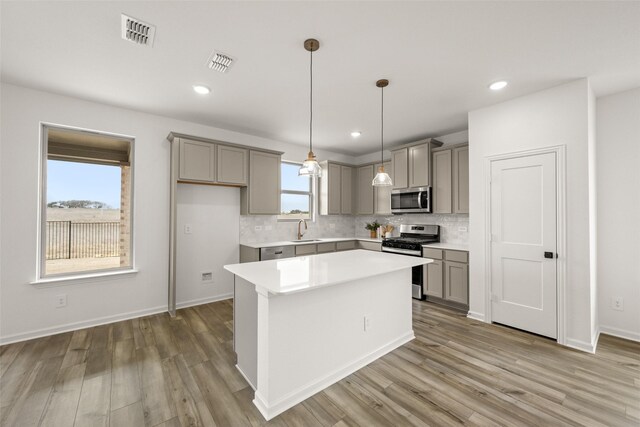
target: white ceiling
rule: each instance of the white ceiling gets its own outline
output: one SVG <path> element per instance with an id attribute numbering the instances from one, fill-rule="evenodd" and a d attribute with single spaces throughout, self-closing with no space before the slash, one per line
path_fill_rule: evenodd
<path id="1" fill-rule="evenodd" d="M 375 87 L 375 80 L 388 77 L 390 84 L 385 91 L 385 141 L 394 144 L 466 129 L 468 111 L 587 76 L 598 96 L 640 86 L 640 2 L 446 2 L 240 2 L 87 2 L 83 1 L 1 2 L 2 81 L 299 144 L 308 144 L 309 53 L 301 47 L 305 38 L 317 37 L 322 47 L 314 56 L 314 140 L 317 147 L 355 155 L 375 151 L 379 145 L 380 90 Z M 121 12 L 157 26 L 154 48 L 141 47 L 119 38 Z M 227 74 L 206 69 L 206 60 L 215 48 L 238 59 Z M 500 78 L 510 81 L 508 88 L 498 93 L 487 90 L 487 84 Z M 190 87 L 195 83 L 207 84 L 214 90 L 210 96 L 197 96 Z M 354 141 L 348 133 L 361 129 L 363 136 Z"/>

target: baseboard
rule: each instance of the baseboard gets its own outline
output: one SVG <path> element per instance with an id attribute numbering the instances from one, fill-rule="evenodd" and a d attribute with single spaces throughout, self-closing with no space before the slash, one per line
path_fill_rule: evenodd
<path id="1" fill-rule="evenodd" d="M 232 292 L 230 293 L 224 294 L 211 297 L 202 298 L 181 302 L 176 302 L 176 309 L 180 309 L 215 302 L 230 299 L 234 296 Z"/>
<path id="2" fill-rule="evenodd" d="M 597 342 L 600 334 L 596 334 L 592 343 L 587 342 L 570 338 L 567 338 L 565 345 L 572 348 L 582 351 L 594 354 L 597 346 Z"/>
<path id="3" fill-rule="evenodd" d="M 613 327 L 606 326 L 600 325 L 599 328 L 601 334 L 605 334 L 617 337 L 634 341 L 640 342 L 640 333 L 635 332 Z"/>
<path id="4" fill-rule="evenodd" d="M 485 315 L 481 313 L 470 311 L 467 313 L 467 317 L 471 319 L 477 320 L 483 322 L 485 322 Z"/>
<path id="5" fill-rule="evenodd" d="M 45 328 L 27 332 L 0 337 L 0 345 L 8 344 L 48 336 L 102 325 L 160 313 L 167 312 L 167 306 L 162 306 L 134 311 L 110 316 L 106 316 L 79 322 L 75 322 L 53 327 Z"/>
<path id="6" fill-rule="evenodd" d="M 270 406 L 260 392 L 256 391 L 253 403 L 267 421 L 275 417 L 290 408 L 337 382 L 348 376 L 384 355 L 415 338 L 413 331 L 411 331 L 406 334 L 382 346 L 361 358 L 346 365 L 320 379 L 301 387 L 285 396 Z"/>

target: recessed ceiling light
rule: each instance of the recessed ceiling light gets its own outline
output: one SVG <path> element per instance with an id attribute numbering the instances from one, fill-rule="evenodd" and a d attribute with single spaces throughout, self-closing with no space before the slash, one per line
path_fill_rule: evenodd
<path id="1" fill-rule="evenodd" d="M 209 94 L 211 91 L 209 87 L 202 85 L 193 85 L 193 90 L 197 93 L 203 95 Z"/>
<path id="2" fill-rule="evenodd" d="M 360 136 L 361 136 L 361 132 L 359 131 L 354 131 L 350 133 L 353 138 L 356 138 Z"/>
<path id="3" fill-rule="evenodd" d="M 508 85 L 508 82 L 506 81 L 497 81 L 489 85 L 489 88 L 492 90 L 500 90 L 504 88 Z"/>

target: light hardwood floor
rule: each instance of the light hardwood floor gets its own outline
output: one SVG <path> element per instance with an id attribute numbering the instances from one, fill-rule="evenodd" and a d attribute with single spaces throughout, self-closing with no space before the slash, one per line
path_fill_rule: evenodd
<path id="1" fill-rule="evenodd" d="M 251 403 L 253 392 L 234 367 L 232 344 L 232 301 L 224 301 L 177 311 L 176 319 L 163 314 L 106 325 L 0 347 L 0 425 L 5 426 L 190 426 L 194 425 L 215 426 L 406 426 L 493 425 L 526 426 L 578 425 L 601 426 L 640 426 L 640 344 L 602 335 L 595 356 L 564 348 L 547 339 L 495 325 L 485 325 L 429 303 L 413 301 L 416 339 L 266 423 Z"/>

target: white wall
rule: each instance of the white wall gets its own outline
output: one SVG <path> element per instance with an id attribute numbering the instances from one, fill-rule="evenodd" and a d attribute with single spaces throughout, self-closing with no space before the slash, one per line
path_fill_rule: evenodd
<path id="1" fill-rule="evenodd" d="M 470 253 L 470 314 L 483 320 L 485 315 L 485 297 L 488 285 L 485 281 L 485 241 L 487 231 L 485 227 L 485 163 L 487 156 L 560 145 L 566 146 L 567 189 L 567 253 L 559 256 L 566 256 L 567 270 L 566 295 L 566 335 L 568 344 L 587 350 L 591 349 L 595 340 L 592 328 L 592 284 L 590 276 L 589 171 L 589 127 L 588 100 L 590 93 L 588 81 L 583 79 L 571 83 L 515 99 L 469 113 L 470 165 Z"/>
<path id="2" fill-rule="evenodd" d="M 178 308 L 230 297 L 233 292 L 233 275 L 222 268 L 225 265 L 239 262 L 239 254 L 240 188 L 201 185 L 179 184 L 177 192 L 177 241 L 176 264 L 176 299 Z M 213 272 L 213 282 L 202 282 L 202 272 Z M 191 234 L 185 234 L 185 224 L 190 224 Z"/>
<path id="3" fill-rule="evenodd" d="M 308 150 L 304 145 L 294 145 L 239 133 L 81 100 L 6 84 L 1 84 L 0 177 L 2 197 L 0 231 L 2 250 L 0 262 L 0 342 L 13 341 L 165 310 L 167 305 L 169 202 L 169 142 L 165 140 L 169 132 L 173 131 L 237 143 L 283 151 L 285 159 L 298 160 L 305 158 Z M 36 278 L 38 213 L 40 121 L 135 136 L 134 192 L 135 196 L 134 214 L 135 261 L 138 273 L 124 276 L 78 281 L 52 285 L 31 285 Z M 319 158 L 353 163 L 353 157 L 316 150 Z M 60 294 L 67 294 L 68 304 L 66 308 L 54 309 L 54 298 Z"/>
<path id="4" fill-rule="evenodd" d="M 640 341 L 640 88 L 597 99 L 597 124 L 598 216 L 597 220 L 598 236 L 598 299 L 600 331 Z M 623 311 L 612 310 L 612 298 L 623 297 Z"/>

